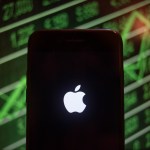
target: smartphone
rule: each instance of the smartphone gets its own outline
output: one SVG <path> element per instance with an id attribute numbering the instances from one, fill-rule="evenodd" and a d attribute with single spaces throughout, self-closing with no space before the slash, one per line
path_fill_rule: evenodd
<path id="1" fill-rule="evenodd" d="M 124 150 L 124 132 L 123 95 L 123 88 L 122 41 L 120 36 L 116 31 L 108 30 L 91 29 L 87 30 L 71 30 L 52 30 L 38 31 L 32 34 L 29 40 L 28 48 L 27 81 L 27 150 L 106 150 Z"/>

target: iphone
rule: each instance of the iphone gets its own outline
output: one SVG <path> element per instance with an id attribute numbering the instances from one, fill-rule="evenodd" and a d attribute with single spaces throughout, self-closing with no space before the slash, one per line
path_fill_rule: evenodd
<path id="1" fill-rule="evenodd" d="M 51 30 L 37 31 L 31 35 L 28 46 L 27 85 L 27 150 L 110 150 L 124 150 L 124 134 L 123 93 L 123 76 L 122 43 L 120 35 L 115 31 L 109 30 L 91 29 L 85 30 Z"/>

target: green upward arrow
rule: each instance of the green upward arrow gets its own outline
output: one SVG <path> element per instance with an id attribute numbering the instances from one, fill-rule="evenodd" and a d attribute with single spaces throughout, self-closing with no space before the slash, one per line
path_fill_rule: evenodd
<path id="1" fill-rule="evenodd" d="M 14 92 L 13 91 L 9 97 L 8 97 L 7 101 L 3 107 L 0 112 L 0 120 L 7 115 L 9 111 L 13 106 L 15 103 L 19 98 L 23 90 L 25 89 L 26 85 L 26 78 L 27 77 L 23 76 L 20 81 L 17 87 Z"/>
<path id="2" fill-rule="evenodd" d="M 132 79 L 137 80 L 141 79 L 144 75 L 144 74 L 146 67 L 146 61 L 143 61 L 143 53 L 146 49 L 146 47 L 145 47 L 148 34 L 145 33 L 143 37 L 142 36 L 142 40 L 139 52 L 138 61 L 136 64 L 132 64 L 132 66 L 129 65 L 128 67 L 127 63 L 125 67 L 124 65 L 124 69 L 125 73 L 129 75 Z M 138 19 L 143 23 L 145 24 L 145 28 L 150 29 L 150 21 L 140 13 L 136 11 L 134 11 L 131 15 L 127 21 L 127 22 L 124 28 L 125 28 L 122 33 L 123 44 L 126 46 L 127 44 L 127 38 L 134 24 L 136 19 Z M 124 49 L 124 54 L 128 52 L 126 51 L 128 50 Z M 137 75 L 137 71 L 139 72 Z"/>
<path id="3" fill-rule="evenodd" d="M 138 19 L 142 21 L 146 26 L 146 27 L 150 29 L 150 21 L 140 13 L 138 11 L 134 11 L 131 15 L 127 21 L 127 22 L 121 35 L 122 35 L 123 43 L 126 43 L 128 35 L 129 35 L 130 31 L 132 28 L 134 24 L 136 19 Z"/>

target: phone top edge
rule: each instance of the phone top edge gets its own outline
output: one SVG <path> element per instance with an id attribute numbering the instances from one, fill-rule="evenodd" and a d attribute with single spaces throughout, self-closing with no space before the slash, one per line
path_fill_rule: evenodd
<path id="1" fill-rule="evenodd" d="M 28 47 L 30 47 L 30 43 L 31 43 L 30 41 L 40 38 L 43 36 L 47 35 L 48 34 L 52 34 L 52 36 L 55 32 L 55 34 L 68 33 L 66 34 L 75 33 L 92 33 L 96 34 L 96 33 L 100 34 L 104 34 L 105 37 L 105 35 L 108 36 L 112 34 L 114 36 L 112 37 L 118 39 L 120 44 L 122 44 L 122 39 L 120 33 L 118 31 L 109 29 L 56 29 L 48 30 L 44 29 L 42 30 L 38 30 L 32 33 L 29 38 L 28 43 Z M 53 41 L 54 36 L 52 39 Z"/>

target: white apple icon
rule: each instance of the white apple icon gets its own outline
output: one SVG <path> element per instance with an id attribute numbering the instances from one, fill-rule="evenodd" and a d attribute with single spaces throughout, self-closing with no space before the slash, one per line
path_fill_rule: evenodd
<path id="1" fill-rule="evenodd" d="M 77 87 L 76 85 L 75 92 L 71 92 L 71 91 L 66 93 L 64 96 L 64 99 L 63 99 L 65 107 L 69 113 L 78 112 L 78 113 L 82 113 L 84 110 L 86 106 L 83 102 L 83 98 L 85 94 L 84 92 L 79 91 L 79 90 L 81 86 L 82 85 L 78 85 Z"/>

